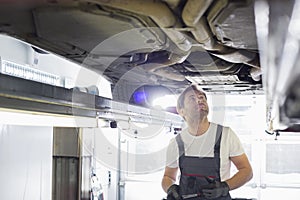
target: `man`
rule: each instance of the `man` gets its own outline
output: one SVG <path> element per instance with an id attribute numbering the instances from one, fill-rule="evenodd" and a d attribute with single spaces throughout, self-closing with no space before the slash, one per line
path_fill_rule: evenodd
<path id="1" fill-rule="evenodd" d="M 167 163 L 162 181 L 162 186 L 164 190 L 168 195 L 167 200 L 180 200 L 186 198 L 191 199 L 207 199 L 230 200 L 229 191 L 242 186 L 252 178 L 252 168 L 244 151 L 240 141 L 231 128 L 222 126 L 208 121 L 208 117 L 209 109 L 205 93 L 195 85 L 191 85 L 182 92 L 177 101 L 177 112 L 183 117 L 188 127 L 170 141 L 167 152 Z M 238 171 L 234 176 L 230 177 L 230 168 L 231 162 L 235 165 Z M 180 178 L 179 185 L 175 185 L 178 169 L 180 169 Z"/>

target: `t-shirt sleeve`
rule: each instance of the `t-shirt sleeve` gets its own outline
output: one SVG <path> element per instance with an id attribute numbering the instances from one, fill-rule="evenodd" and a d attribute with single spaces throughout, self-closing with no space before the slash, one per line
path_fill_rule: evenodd
<path id="1" fill-rule="evenodd" d="M 231 157 L 242 155 L 245 152 L 242 144 L 239 138 L 233 130 L 229 127 L 228 133 L 229 135 L 230 150 L 229 155 Z"/>
<path id="2" fill-rule="evenodd" d="M 179 163 L 178 165 L 178 150 L 177 143 L 175 139 L 176 138 L 172 138 L 169 143 L 167 150 L 166 161 L 166 166 L 171 168 L 175 168 L 178 167 Z"/>

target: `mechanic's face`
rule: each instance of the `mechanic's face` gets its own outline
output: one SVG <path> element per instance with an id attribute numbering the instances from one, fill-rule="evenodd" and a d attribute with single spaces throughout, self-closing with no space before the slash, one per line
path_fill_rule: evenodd
<path id="1" fill-rule="evenodd" d="M 207 102 L 207 100 L 204 93 L 200 91 L 192 91 L 194 90 L 187 92 L 185 95 L 184 102 L 184 106 L 182 109 L 182 116 L 186 119 L 190 118 L 193 119 L 198 119 L 196 118 L 202 119 L 208 115 L 209 109 Z"/>

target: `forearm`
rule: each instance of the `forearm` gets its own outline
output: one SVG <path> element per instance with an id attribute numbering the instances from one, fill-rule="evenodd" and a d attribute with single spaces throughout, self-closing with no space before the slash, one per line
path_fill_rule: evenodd
<path id="1" fill-rule="evenodd" d="M 165 192 L 167 192 L 168 188 L 175 183 L 175 182 L 176 181 L 171 178 L 165 175 L 164 176 L 162 180 L 162 187 Z"/>
<path id="2" fill-rule="evenodd" d="M 250 168 L 245 168 L 241 169 L 231 178 L 227 180 L 226 181 L 229 186 L 230 190 L 232 190 L 238 188 L 242 186 L 250 180 L 251 180 L 252 176 L 253 176 L 252 169 Z"/>
<path id="3" fill-rule="evenodd" d="M 162 187 L 165 192 L 167 192 L 168 188 L 176 182 L 176 179 L 178 168 L 174 168 L 166 167 L 165 170 L 162 180 Z"/>

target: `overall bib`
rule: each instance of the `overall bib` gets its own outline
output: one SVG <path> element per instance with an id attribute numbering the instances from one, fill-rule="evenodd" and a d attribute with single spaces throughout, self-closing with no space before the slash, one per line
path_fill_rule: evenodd
<path id="1" fill-rule="evenodd" d="M 181 173 L 179 185 L 180 189 L 181 195 L 195 194 L 199 194 L 198 197 L 193 198 L 189 198 L 189 200 L 206 200 L 206 198 L 201 195 L 201 187 L 208 184 L 213 180 L 220 181 L 220 144 L 222 135 L 222 131 L 223 127 L 220 125 L 218 125 L 217 130 L 215 143 L 214 150 L 214 157 L 203 157 L 185 156 L 184 144 L 180 135 L 180 134 L 176 136 L 176 141 L 178 146 L 180 158 L 179 156 L 179 166 Z M 219 200 L 232 200 L 229 194 L 224 197 L 216 198 Z"/>

